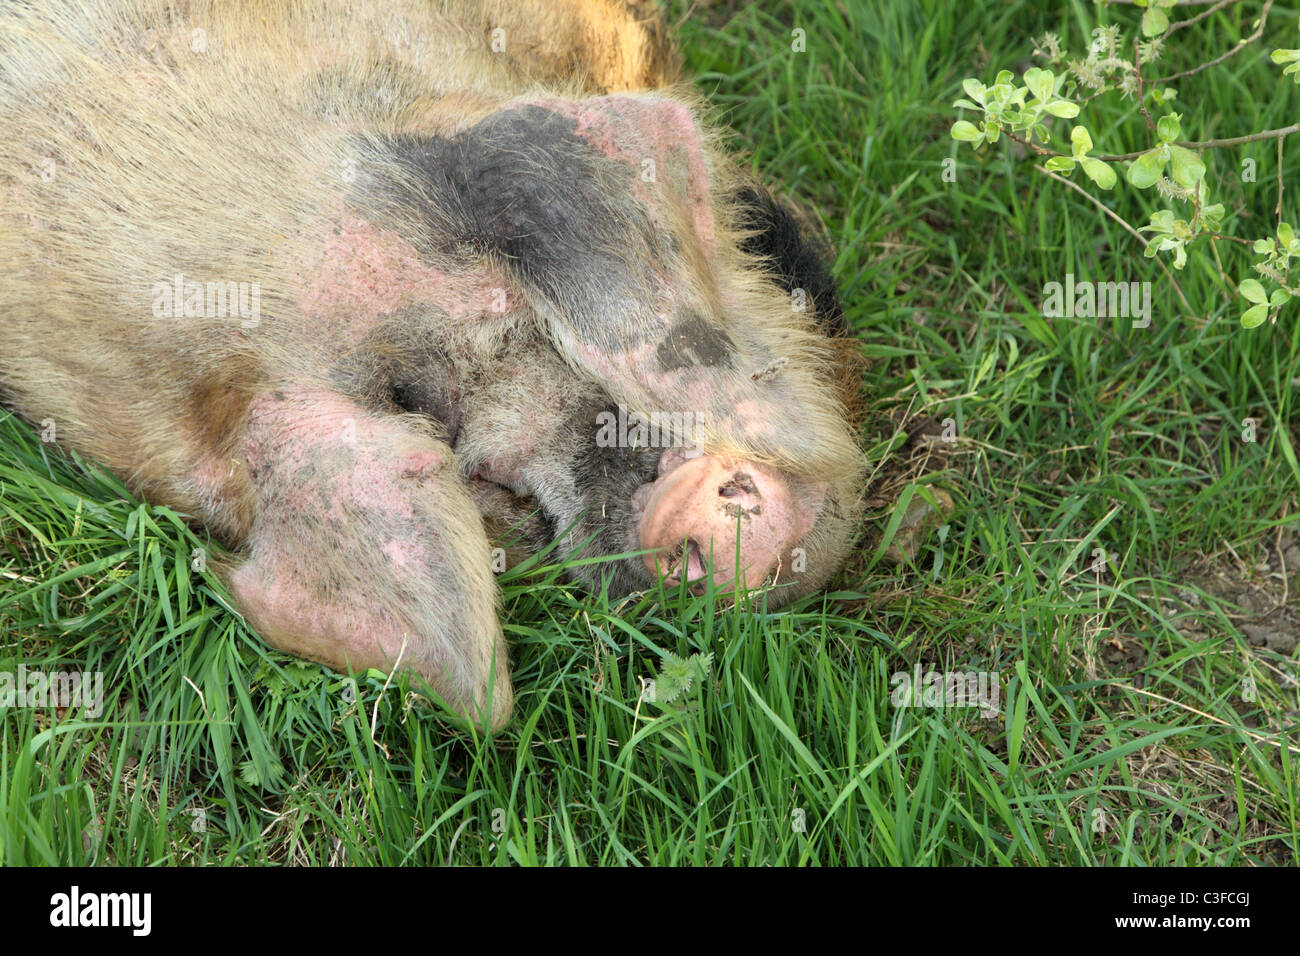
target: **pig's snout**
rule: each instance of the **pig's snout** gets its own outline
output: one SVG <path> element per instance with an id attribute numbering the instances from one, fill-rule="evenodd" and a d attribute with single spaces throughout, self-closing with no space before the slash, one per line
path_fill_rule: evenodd
<path id="1" fill-rule="evenodd" d="M 640 547 L 651 550 L 643 557 L 648 570 L 670 583 L 704 584 L 711 558 L 715 586 L 729 590 L 737 579 L 747 588 L 760 587 L 782 562 L 789 562 L 788 551 L 812 528 L 822 495 L 816 494 L 816 501 L 800 500 L 790 480 L 775 468 L 733 457 L 705 456 L 691 458 L 665 453 L 657 481 L 639 490 L 637 504 L 645 503 L 639 526 Z"/>

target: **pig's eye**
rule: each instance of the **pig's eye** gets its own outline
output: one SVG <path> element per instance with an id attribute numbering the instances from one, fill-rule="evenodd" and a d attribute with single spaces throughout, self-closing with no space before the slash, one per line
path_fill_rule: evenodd
<path id="1" fill-rule="evenodd" d="M 460 408 L 445 389 L 433 387 L 427 382 L 416 380 L 408 383 L 398 382 L 392 386 L 391 397 L 394 404 L 407 411 L 424 415 L 441 423 L 446 431 L 446 442 L 454 448 L 458 436 L 460 423 Z"/>
<path id="2" fill-rule="evenodd" d="M 657 456 L 648 456 L 647 461 L 640 474 L 641 480 L 645 483 L 653 483 L 659 478 L 659 462 Z"/>
<path id="3" fill-rule="evenodd" d="M 537 510 L 537 515 L 543 526 L 546 543 L 555 542 L 559 535 L 559 527 L 555 516 L 546 506 L 539 503 Z"/>

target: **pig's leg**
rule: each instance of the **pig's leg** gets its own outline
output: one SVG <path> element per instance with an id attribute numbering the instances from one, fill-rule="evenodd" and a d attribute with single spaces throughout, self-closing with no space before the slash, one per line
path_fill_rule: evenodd
<path id="1" fill-rule="evenodd" d="M 275 647 L 343 670 L 411 668 L 451 706 L 473 720 L 498 728 L 509 718 L 512 700 L 506 649 L 496 613 L 496 596 L 487 540 L 475 505 L 459 479 L 449 446 L 422 431 L 415 417 L 382 416 L 330 392 L 286 389 L 262 395 L 252 402 L 242 449 L 257 500 L 248 559 L 229 576 L 236 603 L 259 633 Z"/>

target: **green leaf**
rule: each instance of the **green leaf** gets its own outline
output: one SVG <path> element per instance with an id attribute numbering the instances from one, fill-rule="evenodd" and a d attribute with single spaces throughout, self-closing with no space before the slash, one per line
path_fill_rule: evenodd
<path id="1" fill-rule="evenodd" d="M 1075 160 L 1069 157 L 1057 156 L 1047 160 L 1044 165 L 1049 171 L 1068 174 L 1072 172 L 1075 166 Z"/>
<path id="2" fill-rule="evenodd" d="M 1150 231 L 1162 233 L 1171 233 L 1174 228 L 1175 219 L 1174 214 L 1171 210 L 1165 209 L 1155 211 L 1151 214 L 1148 226 L 1143 227 L 1138 231 Z"/>
<path id="3" fill-rule="evenodd" d="M 1179 139 L 1181 134 L 1179 114 L 1170 113 L 1161 117 L 1157 123 L 1157 136 L 1162 143 L 1171 143 Z"/>
<path id="4" fill-rule="evenodd" d="M 672 703 L 684 694 L 688 693 L 698 680 L 702 681 L 706 678 L 713 660 L 713 654 L 709 652 L 704 654 L 696 653 L 685 659 L 667 653 L 655 679 L 655 703 Z"/>
<path id="5" fill-rule="evenodd" d="M 1269 238 L 1262 238 L 1256 240 L 1253 246 L 1253 251 L 1258 254 L 1271 254 L 1275 247 L 1275 243 L 1273 239 Z"/>
<path id="6" fill-rule="evenodd" d="M 1071 135 L 1072 153 L 1076 159 L 1082 159 L 1093 147 L 1093 142 L 1089 133 L 1085 127 L 1076 124 L 1071 131 Z"/>
<path id="7" fill-rule="evenodd" d="M 1000 133 L 1000 127 L 995 123 L 991 121 L 986 121 L 983 125 L 983 131 L 985 137 L 989 143 L 994 143 L 998 140 Z"/>
<path id="8" fill-rule="evenodd" d="M 1206 166 L 1196 153 L 1183 147 L 1172 145 L 1168 147 L 1172 160 L 1172 178 L 1179 184 L 1187 188 L 1191 188 L 1204 177 Z"/>
<path id="9" fill-rule="evenodd" d="M 1035 67 L 1028 70 L 1023 74 L 1026 85 L 1035 98 L 1045 101 L 1051 96 L 1053 90 L 1055 77 L 1051 71 Z"/>
<path id="10" fill-rule="evenodd" d="M 1131 184 L 1139 189 L 1150 188 L 1161 176 L 1168 158 L 1166 148 L 1158 147 L 1141 155 L 1127 168 L 1126 177 Z"/>
<path id="11" fill-rule="evenodd" d="M 1173 251 L 1175 256 L 1173 265 L 1176 270 L 1181 270 L 1185 264 L 1187 256 L 1184 241 L 1170 236 L 1158 236 L 1149 243 L 1144 254 L 1149 258 L 1155 256 L 1157 252 Z"/>
<path id="12" fill-rule="evenodd" d="M 1277 307 L 1286 304 L 1291 298 L 1291 294 L 1285 289 L 1280 288 L 1275 290 L 1270 297 L 1269 304 L 1271 308 Z"/>
<path id="13" fill-rule="evenodd" d="M 959 141 L 970 142 L 975 142 L 983 139 L 983 134 L 980 129 L 970 122 L 963 120 L 959 120 L 954 123 L 950 131 L 952 138 Z"/>
<path id="14" fill-rule="evenodd" d="M 1277 229 L 1277 237 L 1278 241 L 1282 247 L 1286 248 L 1290 247 L 1295 238 L 1293 229 L 1288 222 L 1281 222 Z"/>
<path id="15" fill-rule="evenodd" d="M 952 104 L 953 108 L 961 108 L 978 110 L 982 110 L 983 107 L 969 100 L 963 98 L 957 100 Z"/>
<path id="16" fill-rule="evenodd" d="M 261 788 L 270 788 L 284 775 L 285 771 L 282 763 L 276 755 L 270 753 L 265 775 L 259 767 L 256 760 L 251 759 L 241 762 L 239 770 L 241 779 L 250 786 Z"/>
<path id="17" fill-rule="evenodd" d="M 1117 180 L 1117 176 L 1113 169 L 1102 161 L 1090 158 L 1082 158 L 1080 162 L 1085 174 L 1091 179 L 1102 189 L 1109 190 L 1114 186 Z"/>
<path id="18" fill-rule="evenodd" d="M 1076 104 L 1064 99 L 1058 99 L 1045 104 L 1046 111 L 1054 116 L 1062 118 L 1075 118 L 1079 113 L 1079 108 Z"/>
<path id="19" fill-rule="evenodd" d="M 1241 315 L 1240 320 L 1242 326 L 1247 329 L 1251 329 L 1259 326 L 1265 321 L 1268 311 L 1268 307 L 1266 304 L 1254 305 Z"/>
<path id="20" fill-rule="evenodd" d="M 1257 280 L 1253 278 L 1248 278 L 1241 281 L 1238 288 L 1238 293 L 1252 303 L 1265 303 L 1268 299 L 1261 283 Z"/>
<path id="21" fill-rule="evenodd" d="M 1275 64 L 1290 63 L 1300 60 L 1300 50 L 1294 49 L 1274 49 L 1270 55 L 1272 60 Z"/>
<path id="22" fill-rule="evenodd" d="M 675 659 L 669 661 L 665 661 L 655 679 L 655 691 L 654 695 L 656 703 L 672 703 L 689 691 L 694 679 L 693 671 L 685 661 Z"/>
<path id="23" fill-rule="evenodd" d="M 970 78 L 964 80 L 962 85 L 964 90 L 970 98 L 978 103 L 983 104 L 986 87 L 976 79 Z"/>
<path id="24" fill-rule="evenodd" d="M 1157 7 L 1149 7 L 1142 17 L 1141 29 L 1144 36 L 1149 37 L 1159 36 L 1165 33 L 1169 26 L 1169 19 L 1167 14 L 1161 9 Z"/>

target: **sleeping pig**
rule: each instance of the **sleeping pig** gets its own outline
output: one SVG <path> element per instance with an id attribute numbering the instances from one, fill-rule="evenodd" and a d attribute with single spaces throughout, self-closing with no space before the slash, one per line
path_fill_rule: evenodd
<path id="1" fill-rule="evenodd" d="M 273 646 L 340 668 L 409 668 L 464 717 L 498 728 L 510 717 L 512 694 L 487 529 L 513 528 L 533 550 L 555 545 L 559 557 L 610 557 L 570 569 L 582 584 L 618 595 L 666 582 L 696 589 L 769 589 L 769 607 L 825 584 L 852 544 L 863 467 L 846 401 L 857 393 L 852 342 L 835 331 L 839 307 L 817 243 L 781 203 L 736 171 L 691 95 L 673 84 L 676 58 L 656 24 L 618 0 L 549 3 L 301 2 L 54 1 L 6 5 L 0 13 L 0 312 L 0 398 L 29 421 L 55 421 L 60 444 L 105 463 L 148 499 L 191 514 L 232 552 L 221 570 L 238 609 Z"/>

